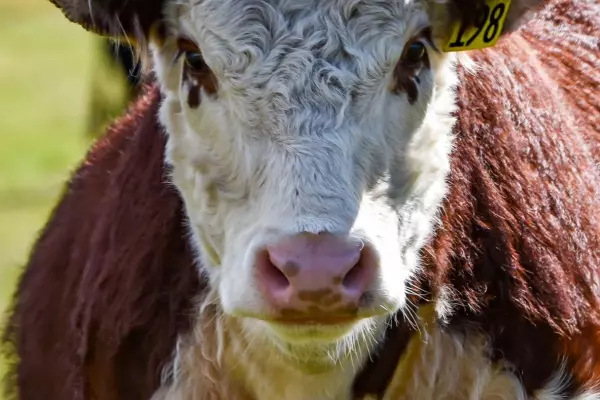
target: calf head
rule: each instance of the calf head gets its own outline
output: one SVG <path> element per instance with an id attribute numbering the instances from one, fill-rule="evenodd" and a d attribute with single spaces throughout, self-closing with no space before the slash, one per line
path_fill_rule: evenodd
<path id="1" fill-rule="evenodd" d="M 104 34 L 151 37 L 154 67 L 165 98 L 159 116 L 169 136 L 165 155 L 172 168 L 172 178 L 184 201 L 193 242 L 224 313 L 239 320 L 249 334 L 268 338 L 285 350 L 325 348 L 327 357 L 346 353 L 355 339 L 373 331 L 405 304 L 410 280 L 419 266 L 419 252 L 434 229 L 436 214 L 445 194 L 452 140 L 455 77 L 453 57 L 440 51 L 454 11 L 470 8 L 457 1 L 443 5 L 430 0 L 122 0 L 59 0 L 69 18 Z M 514 1 L 505 28 L 514 30 L 524 12 L 537 1 Z M 155 22 L 161 27 L 157 36 L 149 35 Z"/>

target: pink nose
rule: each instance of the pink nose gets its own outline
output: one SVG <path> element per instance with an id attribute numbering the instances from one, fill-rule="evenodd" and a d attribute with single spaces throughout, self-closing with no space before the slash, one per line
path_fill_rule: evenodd
<path id="1" fill-rule="evenodd" d="M 257 279 L 262 292 L 273 309 L 285 320 L 328 323 L 333 323 L 336 318 L 349 318 L 356 314 L 361 299 L 374 279 L 377 266 L 371 251 L 360 240 L 323 233 L 318 235 L 302 234 L 287 238 L 259 253 L 257 260 Z"/>

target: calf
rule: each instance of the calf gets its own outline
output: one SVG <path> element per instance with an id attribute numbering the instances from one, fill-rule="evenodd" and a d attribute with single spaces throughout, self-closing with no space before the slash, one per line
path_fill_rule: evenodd
<path id="1" fill-rule="evenodd" d="M 14 362 L 7 390 L 22 399 L 509 399 L 600 399 L 600 195 L 600 51 L 599 46 L 600 6 L 596 1 L 362 0 L 56 0 L 68 18 L 95 32 L 112 35 L 124 33 L 151 48 L 156 79 L 129 110 L 88 153 L 36 243 L 18 287 L 4 343 Z"/>

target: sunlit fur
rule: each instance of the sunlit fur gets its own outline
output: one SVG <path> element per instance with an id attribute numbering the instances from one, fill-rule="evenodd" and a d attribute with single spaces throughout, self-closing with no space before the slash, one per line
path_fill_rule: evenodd
<path id="1" fill-rule="evenodd" d="M 410 342 L 400 360 L 393 377 L 382 400 L 416 399 L 425 400 L 550 400 L 565 399 L 564 390 L 569 382 L 569 374 L 564 365 L 555 371 L 554 376 L 540 389 L 529 395 L 515 372 L 513 366 L 505 362 L 494 363 L 490 360 L 491 348 L 489 337 L 474 330 L 464 334 L 450 334 L 434 318 L 433 307 L 424 307 L 419 316 L 419 332 Z M 574 400 L 600 400 L 600 393 L 584 390 L 568 398 Z"/>
<path id="2" fill-rule="evenodd" d="M 165 371 L 164 381 L 170 383 L 157 391 L 152 400 L 236 399 L 241 400 L 264 399 L 287 399 L 291 400 L 314 399 L 337 399 L 344 400 L 352 398 L 352 382 L 368 356 L 368 348 L 373 339 L 368 337 L 356 342 L 352 352 L 343 351 L 344 357 L 340 360 L 340 348 L 349 343 L 335 343 L 327 348 L 318 348 L 313 345 L 294 348 L 293 354 L 287 352 L 288 348 L 272 346 L 269 338 L 248 334 L 236 318 L 220 314 L 219 308 L 208 300 L 201 308 L 201 321 L 190 335 L 183 336 L 178 343 L 174 360 Z"/>

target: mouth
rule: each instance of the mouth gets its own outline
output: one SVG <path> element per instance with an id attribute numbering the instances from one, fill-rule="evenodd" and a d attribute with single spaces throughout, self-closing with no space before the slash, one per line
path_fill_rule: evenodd
<path id="1" fill-rule="evenodd" d="M 308 314 L 289 316 L 243 315 L 244 319 L 249 322 L 254 321 L 265 328 L 276 341 L 285 346 L 300 346 L 319 347 L 333 345 L 352 336 L 357 331 L 369 326 L 374 321 L 386 316 L 387 312 L 376 313 L 372 312 L 343 314 Z"/>
<path id="2" fill-rule="evenodd" d="M 327 343 L 333 343 L 348 335 L 356 325 L 357 321 L 352 321 L 343 323 L 330 323 L 326 324 L 310 323 L 294 324 L 289 322 L 283 323 L 272 322 L 267 323 L 269 327 L 279 338 L 287 343 L 300 345 L 304 344 Z"/>
<path id="3" fill-rule="evenodd" d="M 371 312 L 350 314 L 331 314 L 308 315 L 293 318 L 262 314 L 258 315 L 246 313 L 243 317 L 236 313 L 246 331 L 258 336 L 266 346 L 273 345 L 278 353 L 297 368 L 307 373 L 315 373 L 328 370 L 343 360 L 356 356 L 356 351 L 363 351 L 368 345 L 378 340 L 370 339 L 378 336 L 387 319 L 387 312 L 374 313 L 372 309 Z"/>
<path id="4" fill-rule="evenodd" d="M 305 344 L 319 342 L 334 342 L 347 335 L 362 319 L 356 313 L 340 315 L 334 314 L 309 314 L 277 316 L 253 315 L 246 314 L 242 317 L 249 321 L 255 321 L 269 329 L 279 339 L 288 343 Z"/>
<path id="5" fill-rule="evenodd" d="M 354 313 L 346 315 L 316 314 L 318 315 L 310 314 L 297 314 L 287 315 L 270 319 L 266 321 L 275 324 L 283 326 L 288 326 L 327 327 L 352 324 L 358 322 L 360 319 L 357 313 Z"/>
<path id="6" fill-rule="evenodd" d="M 314 330 L 321 329 L 325 330 L 341 326 L 349 326 L 356 325 L 363 321 L 384 316 L 391 314 L 389 307 L 380 307 L 377 309 L 368 309 L 364 310 L 358 309 L 348 310 L 342 313 L 322 312 L 300 312 L 296 311 L 279 313 L 276 315 L 260 314 L 238 310 L 232 314 L 233 316 L 252 320 L 256 320 L 271 326 L 276 326 L 288 329 L 298 329 L 302 328 Z"/>

